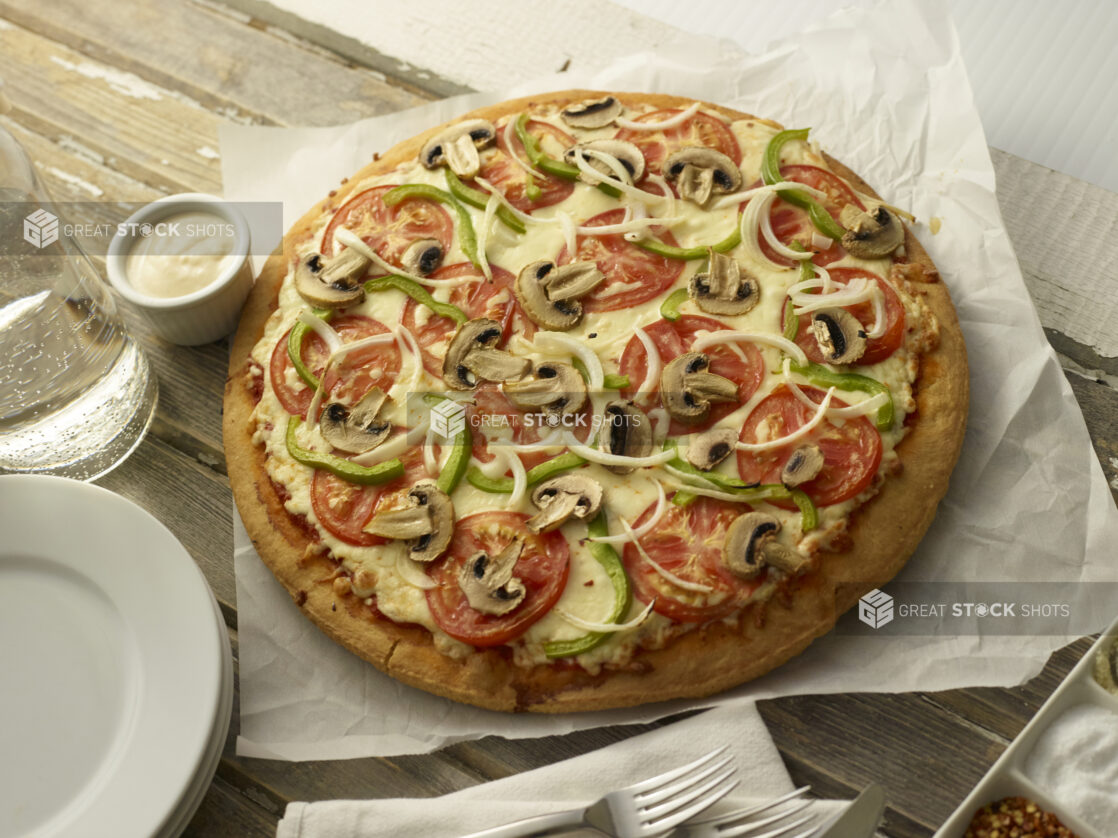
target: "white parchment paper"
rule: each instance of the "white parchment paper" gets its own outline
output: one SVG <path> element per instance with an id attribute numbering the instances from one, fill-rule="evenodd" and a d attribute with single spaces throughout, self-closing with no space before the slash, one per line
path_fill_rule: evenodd
<path id="1" fill-rule="evenodd" d="M 949 15 L 935 3 L 902 1 L 843 13 L 751 57 L 727 42 L 713 42 L 700 54 L 628 55 L 592 76 L 558 75 L 493 93 L 446 100 L 412 110 L 332 129 L 280 129 L 224 125 L 220 136 L 227 199 L 284 202 L 287 224 L 377 152 L 425 128 L 477 107 L 517 95 L 575 86 L 670 93 L 717 102 L 797 127 L 814 126 L 812 137 L 868 180 L 885 198 L 924 219 L 943 219 L 937 236 L 923 225 L 916 229 L 953 294 L 970 352 L 972 405 L 966 440 L 952 486 L 928 535 L 900 578 L 911 581 L 1117 581 L 1118 575 L 1106 546 L 1118 543 L 1118 517 L 1077 404 L 1042 331 L 999 215 L 992 166 Z M 649 720 L 686 707 L 740 702 L 793 693 L 935 690 L 971 685 L 1013 685 L 1033 676 L 1066 637 L 852 637 L 832 633 L 776 672 L 715 699 L 561 717 L 511 716 L 464 707 L 398 684 L 326 639 L 304 618 L 259 560 L 239 526 L 235 544 L 240 637 L 241 729 L 239 754 L 300 760 L 425 752 L 462 739 L 484 736 L 535 737 L 601 725 Z M 1101 607 L 1089 623 L 1101 629 L 1113 615 Z"/>

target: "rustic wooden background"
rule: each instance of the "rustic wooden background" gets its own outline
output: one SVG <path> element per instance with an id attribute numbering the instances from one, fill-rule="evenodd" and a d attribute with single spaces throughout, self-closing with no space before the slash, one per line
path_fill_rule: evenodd
<path id="1" fill-rule="evenodd" d="M 326 125 L 397 110 L 460 91 L 459 86 L 407 68 L 336 33 L 302 23 L 255 0 L 122 3 L 105 0 L 0 0 L 0 74 L 14 110 L 0 122 L 24 144 L 55 197 L 62 201 L 148 201 L 176 191 L 221 192 L 217 129 L 222 120 L 275 125 Z M 883 833 L 900 838 L 930 835 L 1000 754 L 1089 645 L 1085 639 L 1055 653 L 1042 675 L 1018 689 L 967 689 L 932 694 L 808 696 L 761 702 L 760 709 L 796 783 L 810 783 L 821 797 L 850 798 L 870 780 L 885 786 L 890 804 Z M 1118 196 L 992 148 L 1003 215 L 1041 319 L 1081 406 L 1107 479 L 1118 498 L 1118 368 L 1117 289 Z M 221 396 L 228 352 L 224 342 L 190 350 L 163 343 L 126 310 L 128 323 L 148 351 L 160 380 L 160 406 L 152 431 L 133 457 L 98 483 L 140 504 L 168 525 L 202 567 L 222 606 L 237 657 L 237 618 L 232 560 L 232 507 L 220 435 Z M 236 757 L 237 708 L 217 775 L 187 836 L 270 836 L 288 800 L 438 795 L 574 756 L 655 726 L 615 727 L 542 740 L 510 741 L 494 738 L 454 745 L 432 755 L 296 764 Z M 83 222 L 116 222 L 120 213 L 91 205 Z"/>

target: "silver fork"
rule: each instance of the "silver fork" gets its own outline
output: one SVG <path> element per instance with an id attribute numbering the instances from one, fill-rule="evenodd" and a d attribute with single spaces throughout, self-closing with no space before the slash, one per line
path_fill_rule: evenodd
<path id="1" fill-rule="evenodd" d="M 811 814 L 798 816 L 812 801 L 801 799 L 811 790 L 808 785 L 775 799 L 749 808 L 692 821 L 677 827 L 665 838 L 809 838 L 817 833 L 818 826 L 807 826 L 814 818 Z"/>
<path id="2" fill-rule="evenodd" d="M 736 786 L 731 757 L 720 758 L 726 750 L 724 746 L 691 763 L 656 776 L 626 788 L 611 792 L 587 807 L 529 818 L 470 835 L 464 838 L 522 838 L 563 833 L 579 827 L 590 827 L 620 838 L 650 838 L 664 834 L 682 822 L 697 815 L 719 800 Z"/>

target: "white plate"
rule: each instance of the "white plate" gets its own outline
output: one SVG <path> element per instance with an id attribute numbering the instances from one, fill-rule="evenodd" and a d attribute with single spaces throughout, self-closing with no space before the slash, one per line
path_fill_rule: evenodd
<path id="1" fill-rule="evenodd" d="M 69 838 L 80 835 L 155 836 L 170 827 L 210 756 L 227 680 L 223 675 L 224 630 L 214 618 L 212 595 L 191 556 L 164 526 L 136 505 L 99 487 L 55 477 L 21 475 L 0 477 L 0 721 L 0 837 Z"/>

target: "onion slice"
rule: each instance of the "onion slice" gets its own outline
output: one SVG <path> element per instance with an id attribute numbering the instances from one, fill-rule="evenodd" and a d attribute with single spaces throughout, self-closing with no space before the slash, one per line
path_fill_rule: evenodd
<path id="1" fill-rule="evenodd" d="M 625 623 L 605 623 L 589 621 L 582 619 L 560 607 L 556 606 L 553 610 L 560 617 L 571 624 L 584 630 L 599 633 L 613 633 L 632 629 L 637 627 L 643 623 L 653 610 L 654 602 L 649 603 L 639 615 Z"/>
<path id="2" fill-rule="evenodd" d="M 784 436 L 762 443 L 745 443 L 740 441 L 736 443 L 736 449 L 740 451 L 749 451 L 753 452 L 767 450 L 787 444 L 801 438 L 806 435 L 823 421 L 827 413 L 836 388 L 830 387 L 820 404 L 816 405 L 816 413 L 809 421 L 796 430 Z"/>
<path id="3" fill-rule="evenodd" d="M 700 103 L 696 102 L 679 113 L 667 119 L 655 122 L 641 122 L 619 117 L 615 118 L 614 123 L 620 127 L 638 131 L 654 131 L 668 129 L 679 125 L 691 118 L 699 109 Z"/>
<path id="4" fill-rule="evenodd" d="M 635 328 L 634 333 L 643 346 L 647 356 L 647 369 L 645 377 L 638 389 L 638 393 L 651 393 L 655 388 L 659 380 L 663 364 L 659 351 L 654 342 L 643 328 Z"/>
<path id="5" fill-rule="evenodd" d="M 626 543 L 636 537 L 641 537 L 649 532 L 656 526 L 666 510 L 666 495 L 660 482 L 656 481 L 658 493 L 657 505 L 653 513 L 645 523 L 634 529 L 620 534 L 587 538 L 586 541 L 610 544 Z"/>
<path id="6" fill-rule="evenodd" d="M 454 286 L 482 281 L 480 277 L 472 276 L 441 279 L 434 279 L 409 273 L 403 269 L 390 264 L 379 255 L 358 236 L 347 228 L 339 227 L 334 234 L 335 242 L 351 248 L 360 253 L 387 273 L 403 277 L 425 286 L 435 287 L 444 286 Z"/>
<path id="7" fill-rule="evenodd" d="M 806 364 L 808 359 L 803 349 L 794 342 L 781 336 L 729 330 L 720 330 L 696 337 L 692 345 L 692 351 L 700 351 L 714 345 L 741 342 L 747 342 L 771 346 L 795 357 L 799 363 Z"/>
<path id="8" fill-rule="evenodd" d="M 405 551 L 401 551 L 398 555 L 396 563 L 396 570 L 398 574 L 404 581 L 417 588 L 424 590 L 431 590 L 439 584 L 429 577 L 422 569 L 422 565 L 410 558 Z"/>
<path id="9" fill-rule="evenodd" d="M 633 537 L 632 542 L 640 555 L 656 572 L 676 586 L 686 590 L 701 592 L 710 592 L 714 590 L 711 586 L 700 583 L 691 582 L 680 578 L 663 567 L 652 558 L 643 547 L 638 538 Z M 627 534 L 632 534 L 633 530 L 625 519 L 620 518 L 621 525 Z"/>

